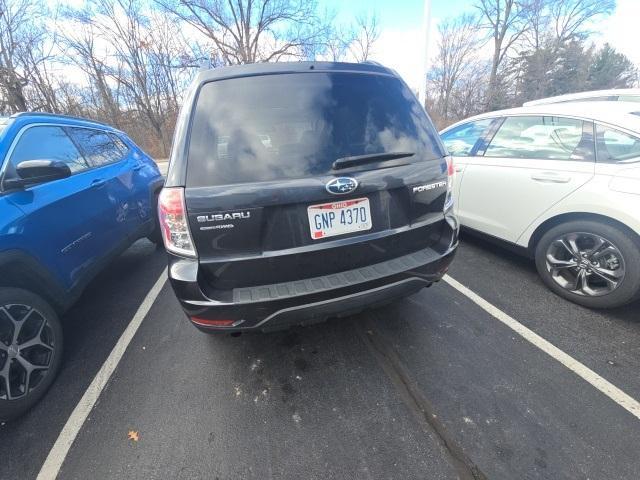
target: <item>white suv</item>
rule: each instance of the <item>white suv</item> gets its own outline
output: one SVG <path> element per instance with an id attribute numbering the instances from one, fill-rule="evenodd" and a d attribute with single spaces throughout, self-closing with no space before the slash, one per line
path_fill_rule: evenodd
<path id="1" fill-rule="evenodd" d="M 594 102 L 541 105 L 487 113 L 460 122 L 445 129 L 440 135 L 453 158 L 457 171 L 454 187 L 457 213 L 462 225 L 524 248 L 535 260 L 539 274 L 551 290 L 572 301 L 592 308 L 608 308 L 623 305 L 640 297 L 640 104 Z"/>

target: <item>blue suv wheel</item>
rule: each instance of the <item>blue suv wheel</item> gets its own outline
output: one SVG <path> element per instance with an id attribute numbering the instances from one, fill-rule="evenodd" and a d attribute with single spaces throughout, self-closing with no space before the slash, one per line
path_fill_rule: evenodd
<path id="1" fill-rule="evenodd" d="M 63 343 L 61 326 L 57 315 L 50 305 L 37 295 L 25 290 L 13 288 L 0 288 L 0 421 L 10 420 L 22 414 L 38 401 L 54 380 L 61 363 Z"/>

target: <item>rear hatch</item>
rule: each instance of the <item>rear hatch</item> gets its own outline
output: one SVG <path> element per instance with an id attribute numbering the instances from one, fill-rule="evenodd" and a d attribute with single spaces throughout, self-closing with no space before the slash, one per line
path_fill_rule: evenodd
<path id="1" fill-rule="evenodd" d="M 189 136 L 185 197 L 189 222 L 200 264 L 201 284 L 205 290 L 221 290 L 291 281 L 336 273 L 378 263 L 429 247 L 440 240 L 447 187 L 447 164 L 435 130 L 412 93 L 401 80 L 390 74 L 315 71 L 304 73 L 286 73 L 219 80 L 205 83 L 198 93 Z"/>

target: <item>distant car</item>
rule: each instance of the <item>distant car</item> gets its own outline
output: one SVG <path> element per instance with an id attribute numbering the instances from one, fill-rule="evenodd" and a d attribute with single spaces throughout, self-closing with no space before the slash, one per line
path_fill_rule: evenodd
<path id="1" fill-rule="evenodd" d="M 82 119 L 42 113 L 20 113 L 0 121 L 0 421 L 14 418 L 36 403 L 53 381 L 61 362 L 63 341 L 59 317 L 78 297 L 89 280 L 111 259 L 141 237 L 149 236 L 155 241 L 161 241 L 155 215 L 157 199 L 163 180 L 154 162 L 123 133 L 105 125 Z"/>
<path id="2" fill-rule="evenodd" d="M 458 224 L 452 212 L 452 168 L 432 123 L 409 88 L 393 71 L 378 65 L 317 62 L 259 64 L 219 68 L 200 73 L 192 85 L 179 118 L 166 185 L 159 199 L 159 216 L 170 265 L 169 276 L 175 292 L 192 324 L 205 332 L 233 332 L 274 329 L 346 315 L 405 296 L 441 279 L 453 258 L 457 245 Z"/>
<path id="3" fill-rule="evenodd" d="M 556 104 L 492 112 L 467 119 L 445 129 L 440 135 L 454 160 L 457 173 L 454 183 L 457 216 L 463 226 L 519 246 L 533 256 L 542 279 L 557 294 L 577 303 L 594 308 L 617 307 L 640 297 L 640 104 L 595 102 L 597 103 Z"/>
<path id="4" fill-rule="evenodd" d="M 636 103 L 640 102 L 640 88 L 630 88 L 628 89 L 616 89 L 604 90 L 581 92 L 551 97 L 530 101 L 523 104 L 524 107 L 558 103 L 581 102 L 592 102 L 596 101 L 615 102 L 632 102 Z"/>

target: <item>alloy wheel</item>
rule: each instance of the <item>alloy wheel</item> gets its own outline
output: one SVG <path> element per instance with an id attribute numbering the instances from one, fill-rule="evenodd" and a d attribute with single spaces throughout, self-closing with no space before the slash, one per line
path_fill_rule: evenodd
<path id="1" fill-rule="evenodd" d="M 604 237 L 596 234 L 581 232 L 565 234 L 551 242 L 546 253 L 546 267 L 553 280 L 563 288 L 575 294 L 592 297 L 607 295 L 616 289 L 623 282 L 625 275 L 625 262 L 620 250 L 610 241 Z"/>
<path id="2" fill-rule="evenodd" d="M 55 346 L 54 333 L 45 316 L 31 306 L 22 304 L 8 304 L 0 307 L 0 399 L 9 400 L 16 400 L 24 397 L 41 383 L 48 373 L 53 357 Z"/>

